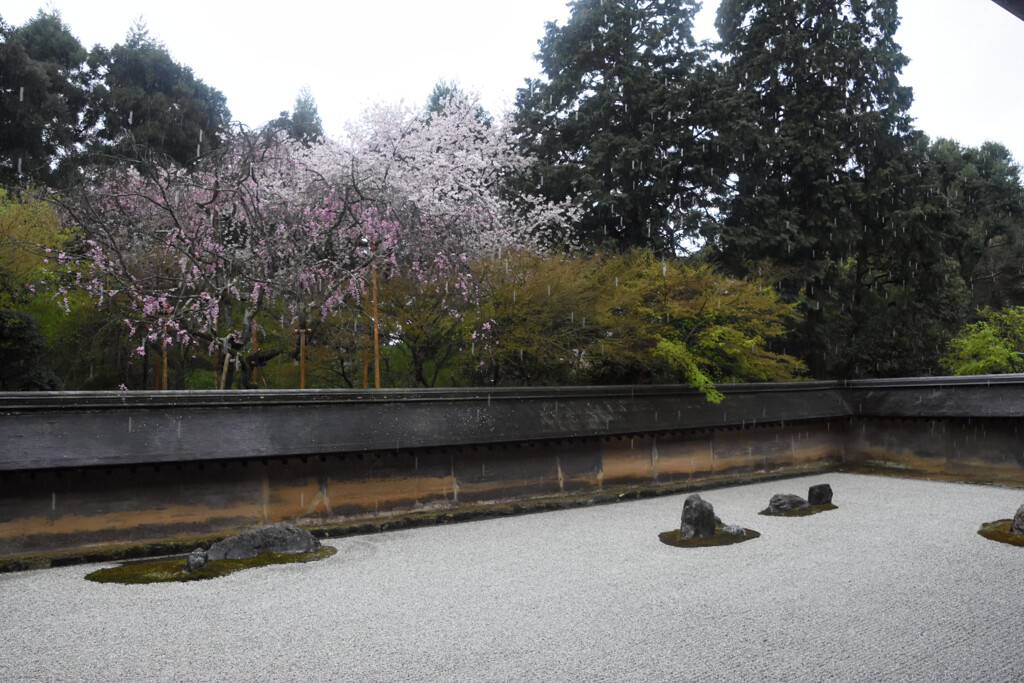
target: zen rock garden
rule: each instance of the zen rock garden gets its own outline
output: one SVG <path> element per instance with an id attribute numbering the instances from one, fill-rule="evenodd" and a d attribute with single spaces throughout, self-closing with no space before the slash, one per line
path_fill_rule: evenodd
<path id="1" fill-rule="evenodd" d="M 183 561 L 181 557 L 124 563 L 117 567 L 99 570 L 90 574 L 86 578 L 93 581 L 108 583 L 145 583 L 189 581 L 216 578 L 244 569 L 268 565 L 309 562 L 329 557 L 337 552 L 332 546 L 324 546 L 307 531 L 285 521 L 250 530 L 214 543 L 208 549 L 196 548 Z"/>
<path id="2" fill-rule="evenodd" d="M 734 544 L 759 537 L 760 533 L 734 524 L 726 525 L 714 513 L 713 506 L 696 494 L 690 494 L 685 500 L 679 529 L 660 533 L 658 538 L 666 544 L 678 547 L 702 547 Z M 832 502 L 833 492 L 830 484 L 816 484 L 809 488 L 807 499 L 791 494 L 774 494 L 770 500 L 769 507 L 758 514 L 773 516 L 805 516 L 838 508 Z M 1017 511 L 1021 518 L 1021 528 L 1024 529 L 1024 513 Z"/>
<path id="3" fill-rule="evenodd" d="M 324 546 L 307 531 L 286 521 L 250 530 L 214 543 L 207 550 L 199 546 L 187 556 L 138 562 L 126 562 L 117 567 L 102 569 L 91 573 L 86 578 L 93 581 L 108 583 L 147 583 L 197 580 L 214 578 L 244 569 L 266 565 L 313 561 L 326 558 L 338 552 L 332 546 Z M 734 524 L 725 524 L 715 513 L 712 504 L 695 493 L 685 497 L 679 528 L 660 533 L 658 538 L 665 544 L 684 548 L 730 545 L 761 537 L 759 532 Z M 809 488 L 807 499 L 791 494 L 775 494 L 770 498 L 769 507 L 758 514 L 769 516 L 805 516 L 838 508 L 832 502 L 833 493 L 830 484 L 817 484 Z M 983 524 L 978 533 L 989 539 L 1024 547 L 1024 505 L 1020 505 L 1013 518 Z"/>
<path id="4" fill-rule="evenodd" d="M 758 514 L 772 516 L 807 516 L 834 509 L 838 507 L 832 503 L 833 493 L 830 484 L 819 484 L 809 487 L 807 500 L 793 494 L 776 494 L 771 497 L 768 508 Z"/>
<path id="5" fill-rule="evenodd" d="M 735 544 L 761 536 L 758 532 L 734 524 L 726 525 L 715 515 L 712 504 L 697 494 L 690 494 L 684 502 L 680 527 L 674 530 L 663 532 L 658 536 L 662 542 L 678 547 L 703 547 Z"/>

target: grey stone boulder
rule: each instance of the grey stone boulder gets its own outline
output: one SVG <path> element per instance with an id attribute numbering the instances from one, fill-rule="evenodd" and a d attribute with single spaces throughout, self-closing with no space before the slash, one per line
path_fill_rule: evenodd
<path id="1" fill-rule="evenodd" d="M 287 522 L 278 523 L 250 530 L 213 544 L 207 554 L 207 560 L 212 561 L 224 559 L 239 559 L 255 557 L 265 553 L 302 553 L 315 551 L 321 547 L 321 543 L 308 532 Z"/>
<path id="2" fill-rule="evenodd" d="M 833 492 L 829 484 L 819 484 L 809 487 L 807 502 L 810 506 L 831 504 L 832 500 Z"/>
<path id="3" fill-rule="evenodd" d="M 184 571 L 190 573 L 199 570 L 206 566 L 208 559 L 207 552 L 201 548 L 196 548 L 188 555 Z"/>
<path id="4" fill-rule="evenodd" d="M 769 505 L 769 514 L 775 514 L 782 512 L 808 507 L 808 502 L 802 498 L 793 494 L 776 494 L 771 497 Z"/>
<path id="5" fill-rule="evenodd" d="M 737 536 L 741 537 L 746 536 L 746 529 L 741 526 L 733 524 L 722 527 L 722 533 L 726 535 Z"/>
<path id="6" fill-rule="evenodd" d="M 682 512 L 680 534 L 681 538 L 709 538 L 714 536 L 715 530 L 715 516 L 712 505 L 708 502 L 703 500 L 698 494 L 691 494 L 685 499 Z"/>
<path id="7" fill-rule="evenodd" d="M 1024 535 L 1024 505 L 1021 505 L 1017 510 L 1011 523 L 1010 529 L 1011 533 Z"/>

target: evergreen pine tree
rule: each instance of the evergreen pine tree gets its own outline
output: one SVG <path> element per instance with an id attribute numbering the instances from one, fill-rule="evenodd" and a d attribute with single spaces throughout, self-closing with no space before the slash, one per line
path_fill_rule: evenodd
<path id="1" fill-rule="evenodd" d="M 269 132 L 274 132 L 280 130 L 286 131 L 289 138 L 309 145 L 323 139 L 325 135 L 315 99 L 308 88 L 304 86 L 299 90 L 292 112 L 282 111 L 277 119 L 271 120 L 264 129 Z"/>
<path id="2" fill-rule="evenodd" d="M 40 12 L 21 27 L 12 28 L 0 21 L 0 185 L 11 187 L 30 183 L 57 184 L 66 167 L 62 164 L 74 155 L 84 135 L 78 120 L 85 107 L 91 76 L 86 66 L 86 51 L 57 14 Z"/>
<path id="3" fill-rule="evenodd" d="M 691 33 L 692 20 L 698 6 L 694 0 L 575 0 L 566 26 L 549 23 L 538 56 L 545 77 L 531 81 L 517 93 L 515 117 L 525 150 L 538 158 L 530 188 L 554 200 L 573 198 L 583 210 L 579 228 L 583 240 L 592 245 L 610 244 L 621 248 L 640 245 L 674 253 L 686 237 L 694 234 L 708 204 L 714 177 L 706 165 L 713 142 L 711 128 L 714 86 L 706 47 L 696 45 Z"/>
<path id="4" fill-rule="evenodd" d="M 123 44 L 117 44 L 110 50 L 97 46 L 89 56 L 94 68 L 105 69 L 105 78 L 92 92 L 86 119 L 86 126 L 96 126 L 93 148 L 134 159 L 133 145 L 140 145 L 171 158 L 182 165 L 219 146 L 227 131 L 231 116 L 224 95 L 197 78 L 190 68 L 175 62 L 163 44 L 151 37 L 144 23 L 139 20 L 130 30 Z"/>
<path id="5" fill-rule="evenodd" d="M 774 262 L 783 292 L 804 304 L 805 321 L 791 343 L 817 376 L 884 373 L 880 359 L 858 358 L 848 345 L 851 338 L 879 348 L 881 330 L 866 327 L 879 316 L 876 304 L 891 312 L 895 305 L 884 286 L 904 286 L 915 274 L 938 273 L 944 242 L 924 216 L 912 210 L 928 189 L 922 170 L 920 135 L 912 130 L 908 109 L 913 95 L 898 79 L 907 60 L 893 38 L 899 22 L 896 0 L 723 0 L 716 17 L 724 60 L 722 98 L 733 115 L 721 128 L 723 144 L 731 153 L 731 194 L 716 232 L 709 236 L 725 263 L 742 273 L 761 259 Z"/>

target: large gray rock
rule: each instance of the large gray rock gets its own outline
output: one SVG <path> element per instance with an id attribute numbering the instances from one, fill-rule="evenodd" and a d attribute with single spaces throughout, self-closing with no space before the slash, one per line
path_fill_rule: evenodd
<path id="1" fill-rule="evenodd" d="M 809 487 L 807 503 L 812 506 L 817 505 L 822 505 L 831 504 L 832 500 L 833 492 L 829 484 L 820 484 Z"/>
<path id="2" fill-rule="evenodd" d="M 244 532 L 213 544 L 207 554 L 208 560 L 251 558 L 264 553 L 301 553 L 314 551 L 321 547 L 320 542 L 306 531 L 285 521 Z"/>
<path id="3" fill-rule="evenodd" d="M 685 499 L 682 514 L 680 532 L 681 538 L 708 538 L 714 536 L 715 530 L 715 516 L 712 505 L 708 502 L 703 500 L 698 494 L 691 494 Z"/>
<path id="4" fill-rule="evenodd" d="M 1017 510 L 1011 523 L 1010 532 L 1016 534 L 1024 534 L 1024 505 L 1021 505 Z"/>
<path id="5" fill-rule="evenodd" d="M 769 507 L 769 514 L 776 514 L 781 512 L 808 507 L 808 502 L 800 497 L 793 494 L 774 494 L 770 500 Z"/>

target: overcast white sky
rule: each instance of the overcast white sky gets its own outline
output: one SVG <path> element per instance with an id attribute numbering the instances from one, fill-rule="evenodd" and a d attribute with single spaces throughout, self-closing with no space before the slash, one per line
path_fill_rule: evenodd
<path id="1" fill-rule="evenodd" d="M 234 119 L 256 126 L 292 107 L 300 86 L 310 87 L 329 135 L 341 135 L 345 123 L 376 101 L 422 104 L 438 79 L 456 80 L 464 90 L 479 92 L 485 106 L 494 114 L 507 110 L 523 80 L 540 72 L 533 57 L 547 21 L 565 22 L 569 13 L 564 0 L 392 0 L 382 4 L 365 0 L 301 1 L 271 4 L 265 11 L 252 2 L 205 0 L 94 0 L 51 0 L 47 3 L 15 0 L 16 5 L 0 11 L 7 23 L 20 26 L 41 7 L 59 10 L 65 22 L 87 48 L 98 42 L 108 46 L 123 40 L 134 19 L 142 15 L 152 35 L 164 42 L 176 60 L 190 66 L 199 77 L 225 94 Z M 917 126 L 933 137 L 950 137 L 972 146 L 990 139 L 1004 143 L 1024 164 L 1024 23 L 989 0 L 900 0 L 902 24 L 896 38 L 911 61 L 902 81 L 914 88 Z M 698 22 L 697 37 L 712 37 L 716 0 L 707 0 Z"/>

